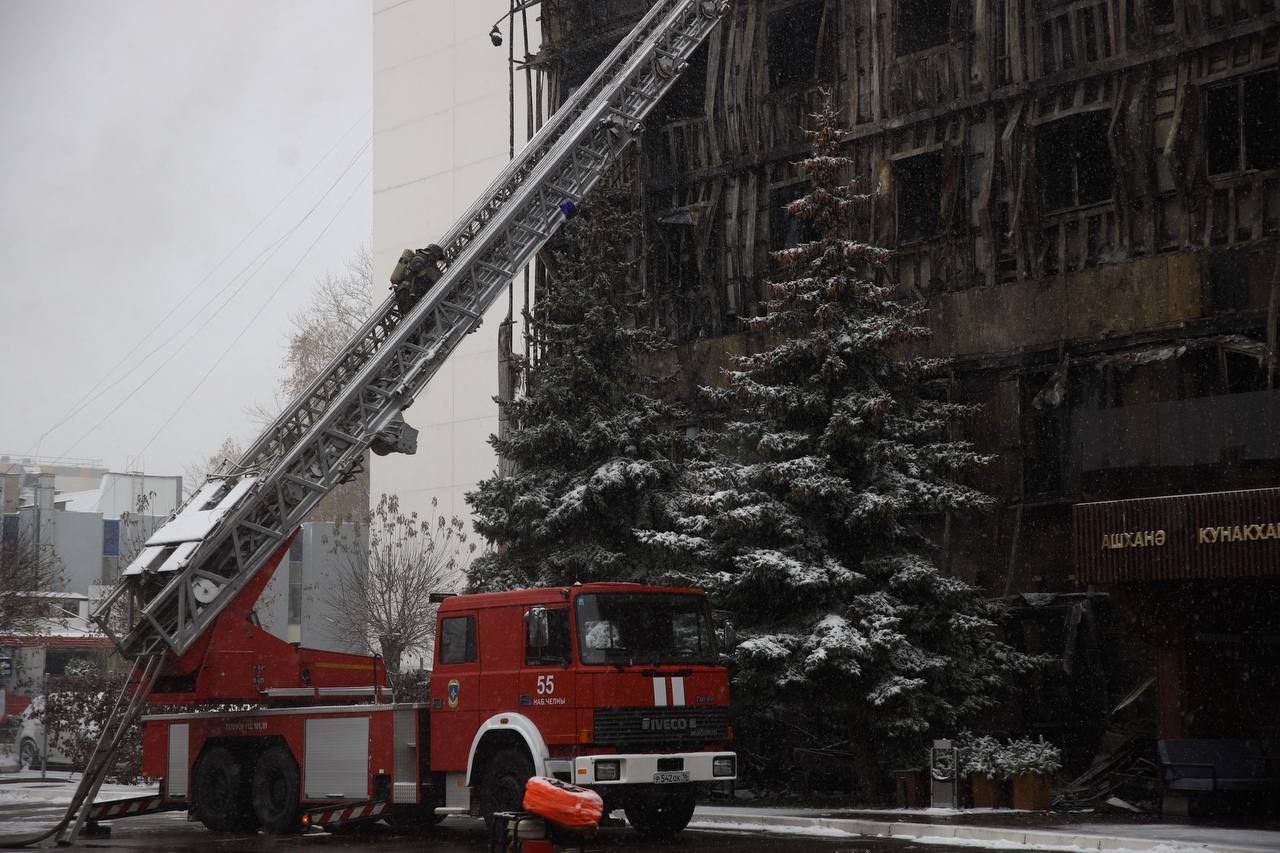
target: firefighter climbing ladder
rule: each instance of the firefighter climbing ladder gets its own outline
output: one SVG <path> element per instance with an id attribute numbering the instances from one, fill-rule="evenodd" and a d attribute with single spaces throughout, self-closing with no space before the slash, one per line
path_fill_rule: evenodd
<path id="1" fill-rule="evenodd" d="M 234 467 L 216 472 L 165 526 L 158 530 L 93 616 L 126 656 L 136 660 L 134 688 L 123 691 L 64 820 L 42 839 L 58 833 L 63 843 L 75 840 L 126 728 L 136 721 L 166 656 L 184 654 L 327 492 L 348 477 L 376 440 L 406 448 L 401 415 L 501 292 L 638 135 L 645 117 L 686 67 L 689 58 L 727 11 L 727 0 L 658 0 L 628 35 L 477 200 L 441 242 L 444 268 L 431 270 L 431 288 L 414 304 L 389 298 L 305 391 L 270 425 Z M 126 627 L 118 634 L 112 629 L 122 611 Z"/>

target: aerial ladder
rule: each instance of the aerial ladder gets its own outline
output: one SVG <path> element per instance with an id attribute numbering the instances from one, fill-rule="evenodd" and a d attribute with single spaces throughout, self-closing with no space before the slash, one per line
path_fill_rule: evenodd
<path id="1" fill-rule="evenodd" d="M 437 245 L 404 253 L 392 277 L 395 290 L 323 370 L 281 413 L 234 465 L 224 465 L 153 535 L 93 616 L 135 668 L 117 701 L 65 816 L 52 830 L 30 838 L 0 840 L 5 844 L 72 843 L 82 828 L 126 731 L 137 721 L 158 681 L 190 679 L 201 664 L 197 653 L 223 618 L 242 609 L 283 555 L 296 529 L 326 493 L 352 475 L 366 453 L 415 452 L 416 433 L 401 416 L 509 283 L 555 233 L 642 130 L 644 119 L 685 69 L 690 57 L 727 12 L 728 0 L 657 0 L 632 30 L 517 155 Z"/>

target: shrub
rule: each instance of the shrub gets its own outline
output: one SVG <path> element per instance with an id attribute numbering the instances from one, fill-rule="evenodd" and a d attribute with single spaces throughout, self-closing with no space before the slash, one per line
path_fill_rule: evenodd
<path id="1" fill-rule="evenodd" d="M 1061 769 L 1061 750 L 1046 741 L 1042 737 L 1037 740 L 1024 739 L 1010 741 L 1006 749 L 1006 753 L 1011 772 L 1015 774 L 1025 773 L 1052 776 Z"/>
<path id="2" fill-rule="evenodd" d="M 1010 779 L 1012 775 L 1007 748 L 997 739 L 988 735 L 976 737 L 966 733 L 961 736 L 960 745 L 962 752 L 964 775 L 985 775 L 998 780 Z"/>

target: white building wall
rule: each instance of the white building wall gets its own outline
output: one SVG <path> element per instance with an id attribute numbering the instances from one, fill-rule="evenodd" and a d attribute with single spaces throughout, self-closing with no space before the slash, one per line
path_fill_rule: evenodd
<path id="1" fill-rule="evenodd" d="M 304 523 L 301 533 L 304 568 L 301 585 L 301 613 L 299 640 L 304 647 L 358 653 L 367 651 L 362 639 L 344 630 L 335 618 L 334 590 L 339 573 L 353 571 L 348 554 L 351 550 L 367 548 L 367 538 L 362 530 L 358 536 L 350 525 L 338 526 L 332 523 Z"/>
<path id="2" fill-rule="evenodd" d="M 254 608 L 260 628 L 287 642 L 297 641 L 290 635 L 289 612 L 289 595 L 290 561 L 287 555 L 278 566 L 275 572 L 264 588 Z"/>
<path id="3" fill-rule="evenodd" d="M 179 475 L 159 475 L 109 472 L 104 475 L 92 506 L 69 506 L 68 509 L 81 509 L 98 512 L 108 519 L 120 518 L 124 514 L 136 514 L 140 505 L 145 507 L 146 514 L 165 518 L 179 506 L 182 498 L 183 478 Z"/>
<path id="4" fill-rule="evenodd" d="M 61 581 L 57 590 L 87 595 L 91 586 L 101 583 L 103 562 L 103 519 L 100 513 L 43 511 L 41 521 L 48 520 L 48 526 L 42 525 L 42 544 L 51 544 L 60 564 Z"/>
<path id="5" fill-rule="evenodd" d="M 509 8 L 509 0 L 374 0 L 374 224 L 373 241 L 375 281 L 386 281 L 402 251 L 436 242 L 508 162 L 508 48 L 492 46 L 487 32 Z M 384 493 L 400 495 L 403 510 L 429 515 L 435 498 L 439 514 L 463 516 L 472 530 L 464 494 L 496 470 L 496 459 L 487 438 L 498 430 L 497 327 L 508 311 L 505 298 L 492 307 L 479 330 L 467 339 L 444 365 L 405 416 L 421 432 L 416 456 L 374 457 L 371 467 L 371 500 Z M 523 76 L 517 76 L 517 145 L 523 140 L 525 124 Z M 536 7 L 529 12 L 534 52 L 536 48 Z M 523 40 L 517 23 L 518 58 L 523 52 Z"/>

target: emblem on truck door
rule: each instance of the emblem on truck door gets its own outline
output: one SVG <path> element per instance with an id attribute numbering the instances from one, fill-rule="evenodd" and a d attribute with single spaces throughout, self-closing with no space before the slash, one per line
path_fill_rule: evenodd
<path id="1" fill-rule="evenodd" d="M 456 708 L 458 704 L 460 688 L 460 682 L 456 679 L 451 679 L 448 684 L 447 690 L 448 704 L 450 708 Z"/>

